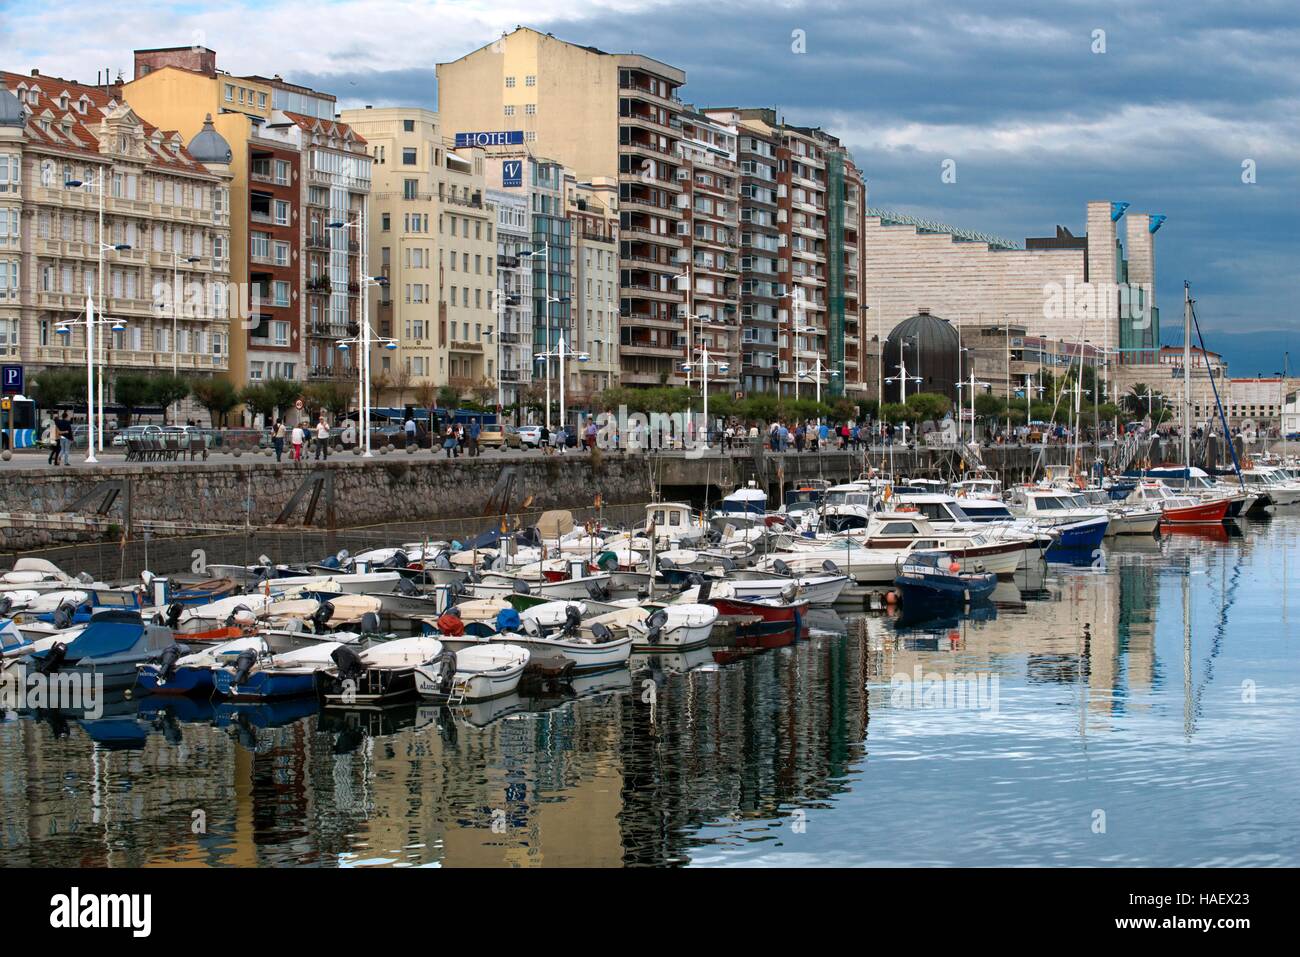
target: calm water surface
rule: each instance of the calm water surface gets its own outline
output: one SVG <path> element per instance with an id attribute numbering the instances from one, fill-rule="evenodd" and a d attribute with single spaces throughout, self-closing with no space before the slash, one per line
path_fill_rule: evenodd
<path id="1" fill-rule="evenodd" d="M 257 709 L 149 699 L 120 703 L 98 723 L 9 715 L 0 722 L 0 865 L 139 866 L 148 864 L 370 866 L 465 865 L 1294 865 L 1300 862 L 1300 664 L 1297 659 L 1300 515 L 1282 514 L 1218 537 L 1186 533 L 1107 545 L 1104 566 L 1053 566 L 1042 589 L 1000 585 L 992 614 L 911 624 L 887 615 L 818 613 L 798 643 L 766 649 L 717 648 L 586 681 L 575 698 L 515 698 L 465 711 L 411 707 L 382 714 L 318 713 L 313 702 Z"/>

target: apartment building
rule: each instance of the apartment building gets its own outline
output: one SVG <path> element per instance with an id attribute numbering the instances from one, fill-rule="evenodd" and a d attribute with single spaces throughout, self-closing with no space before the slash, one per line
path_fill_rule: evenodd
<path id="1" fill-rule="evenodd" d="M 687 299 L 680 314 L 684 324 L 683 345 L 688 357 L 685 380 L 691 384 L 702 380 L 707 353 L 709 389 L 727 391 L 741 380 L 740 266 L 740 174 L 737 158 L 737 133 L 733 125 L 717 122 L 686 106 L 679 116 L 678 152 L 681 162 L 678 175 L 684 190 L 676 199 L 683 217 L 678 229 L 684 243 L 681 259 Z"/>
<path id="2" fill-rule="evenodd" d="M 529 198 L 518 189 L 488 188 L 486 198 L 497 214 L 497 280 L 495 301 L 497 357 L 502 405 L 518 405 L 531 380 L 533 361 L 532 334 L 532 309 L 533 303 L 532 272 L 527 259 L 520 256 L 533 250 Z"/>
<path id="3" fill-rule="evenodd" d="M 25 364 L 28 377 L 45 368 L 85 368 L 84 306 L 87 293 L 94 294 L 102 315 L 123 321 L 125 328 L 99 338 L 111 405 L 114 370 L 153 370 L 192 375 L 223 374 L 228 369 L 228 317 L 223 308 L 231 261 L 230 155 L 210 126 L 199 125 L 189 136 L 156 127 L 124 99 L 118 86 L 90 86 L 33 71 L 29 74 L 0 73 L 0 355 Z"/>
<path id="4" fill-rule="evenodd" d="M 381 381 L 381 400 L 399 404 L 411 400 L 420 386 L 450 387 L 462 395 L 497 393 L 496 299 L 497 285 L 496 211 L 486 199 L 484 156 L 482 150 L 456 150 L 447 145 L 439 113 L 418 108 L 368 108 L 344 111 L 340 119 L 367 140 L 373 162 L 372 216 L 368 231 L 373 274 L 388 278 L 387 288 L 379 287 L 371 315 L 377 317 L 377 334 L 395 339 L 398 348 L 378 352 L 371 366 Z"/>
<path id="5" fill-rule="evenodd" d="M 453 62 L 438 65 L 439 108 L 447 129 L 459 132 L 504 130 L 519 133 L 529 152 L 555 160 L 585 182 L 601 177 L 618 181 L 620 284 L 619 291 L 621 379 L 626 384 L 654 385 L 681 380 L 685 354 L 681 310 L 686 298 L 675 277 L 681 274 L 680 254 L 685 245 L 678 231 L 682 217 L 677 198 L 683 191 L 677 145 L 681 105 L 676 92 L 685 82 L 685 72 L 648 57 L 631 53 L 615 54 L 569 43 L 527 28 L 520 28 Z"/>
<path id="6" fill-rule="evenodd" d="M 207 117 L 231 150 L 231 278 L 240 296 L 230 309 L 242 319 L 230 340 L 230 374 L 237 384 L 273 378 L 304 379 L 351 378 L 354 360 L 337 344 L 357 329 L 362 272 L 360 230 L 369 194 L 371 162 L 364 139 L 335 118 L 336 98 L 275 76 L 233 76 L 218 69 L 216 52 L 202 47 L 176 47 L 135 50 L 134 79 L 123 88 L 128 99 L 183 132 L 201 128 Z"/>
<path id="7" fill-rule="evenodd" d="M 595 397 L 602 391 L 620 383 L 618 314 L 619 302 L 618 218 L 617 202 L 618 184 L 615 179 L 598 177 L 590 182 L 572 182 L 568 189 L 568 212 L 573 240 L 574 337 L 572 347 L 587 357 L 584 361 L 566 369 L 569 379 L 567 387 L 572 395 L 571 404 L 585 406 L 593 411 Z"/>

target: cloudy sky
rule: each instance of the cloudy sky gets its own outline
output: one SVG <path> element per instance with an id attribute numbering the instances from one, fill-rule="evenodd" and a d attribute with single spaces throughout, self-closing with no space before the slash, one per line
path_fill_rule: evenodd
<path id="1" fill-rule="evenodd" d="M 1117 2 L 925 2 L 752 2 L 680 0 L 433 0 L 229 0 L 220 4 L 124 0 L 101 6 L 56 0 L 10 15 L 14 0 L 0 0 L 0 64 L 92 81 L 105 66 L 130 77 L 132 48 L 196 43 L 215 48 L 222 68 L 237 73 L 273 73 L 335 93 L 344 105 L 435 104 L 434 63 L 455 58 L 519 24 L 611 51 L 635 50 L 685 69 L 689 78 L 682 96 L 694 104 L 775 106 L 792 122 L 822 126 L 845 139 L 868 179 L 869 203 L 1015 239 L 1050 234 L 1058 222 L 1081 234 L 1086 200 L 1114 199 L 1169 216 L 1157 239 L 1157 292 L 1167 341 L 1181 339 L 1181 281 L 1191 279 L 1203 328 L 1238 376 L 1280 370 L 1286 349 L 1300 366 L 1300 7 L 1292 0 Z M 941 182 L 941 165 L 950 158 L 956 165 L 956 183 Z M 806 53 L 792 50 L 795 30 L 804 31 Z M 1243 183 L 1243 163 L 1253 168 L 1255 183 Z"/>

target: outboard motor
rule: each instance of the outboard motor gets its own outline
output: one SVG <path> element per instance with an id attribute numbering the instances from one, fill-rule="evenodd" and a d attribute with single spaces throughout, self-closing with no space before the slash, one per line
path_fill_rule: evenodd
<path id="1" fill-rule="evenodd" d="M 436 569 L 447 570 L 453 567 L 446 553 L 439 553 L 434 559 L 431 566 Z"/>
<path id="2" fill-rule="evenodd" d="M 319 563 L 320 567 L 335 570 L 339 569 L 341 565 L 339 561 L 336 557 L 331 556 L 324 559 Z"/>
<path id="3" fill-rule="evenodd" d="M 524 634 L 532 637 L 536 637 L 540 636 L 542 632 L 541 627 L 535 618 L 530 618 L 522 619 L 522 629 Z"/>
<path id="4" fill-rule="evenodd" d="M 660 557 L 658 563 L 661 570 L 672 570 L 676 568 L 676 565 L 674 561 L 665 557 Z"/>
<path id="5" fill-rule="evenodd" d="M 397 593 L 406 596 L 417 596 L 420 594 L 419 590 L 413 582 L 408 577 L 400 577 L 397 583 Z"/>
<path id="6" fill-rule="evenodd" d="M 174 602 L 168 606 L 165 621 L 167 626 L 173 630 L 179 626 L 181 618 L 184 612 L 184 606 L 178 602 Z"/>
<path id="7" fill-rule="evenodd" d="M 324 631 L 328 626 L 330 619 L 334 616 L 335 610 L 333 604 L 327 601 L 322 601 L 318 606 L 311 616 L 311 620 L 317 632 Z"/>
<path id="8" fill-rule="evenodd" d="M 56 672 L 61 666 L 66 658 L 67 646 L 61 642 L 55 642 L 46 655 L 36 667 L 36 671 L 41 674 L 46 675 Z"/>
<path id="9" fill-rule="evenodd" d="M 162 651 L 157 660 L 158 673 L 157 677 L 159 684 L 170 680 L 174 677 L 177 659 L 182 656 L 182 649 L 178 644 L 173 644 Z"/>
<path id="10" fill-rule="evenodd" d="M 53 625 L 60 630 L 69 628 L 73 623 L 75 608 L 71 603 L 64 602 L 60 604 L 55 610 L 52 616 Z"/>
<path id="11" fill-rule="evenodd" d="M 828 573 L 834 575 L 842 575 L 841 571 L 834 561 L 830 559 L 825 559 L 822 564 L 822 569 Z"/>
<path id="12" fill-rule="evenodd" d="M 734 571 L 737 567 L 735 561 L 729 557 L 723 556 L 719 559 L 719 563 L 725 571 Z"/>
<path id="13" fill-rule="evenodd" d="M 12 600 L 10 596 L 6 595 L 0 595 L 0 617 L 7 617 L 12 607 Z"/>
<path id="14" fill-rule="evenodd" d="M 449 695 L 452 689 L 457 666 L 455 653 L 449 649 L 445 649 L 427 663 L 434 676 L 436 694 Z"/>
<path id="15" fill-rule="evenodd" d="M 516 578 L 513 583 L 513 591 L 517 594 L 527 595 L 531 593 L 530 587 L 525 580 Z"/>
<path id="16" fill-rule="evenodd" d="M 576 634 L 581 624 L 581 610 L 579 606 L 570 604 L 566 606 L 565 613 L 565 621 L 561 631 L 562 635 L 571 635 Z"/>
<path id="17" fill-rule="evenodd" d="M 790 568 L 784 560 L 780 559 L 775 559 L 773 563 L 773 569 L 777 575 L 785 577 L 791 577 L 792 573 Z"/>
<path id="18" fill-rule="evenodd" d="M 591 631 L 596 643 L 605 643 L 614 640 L 615 636 L 609 627 L 602 623 L 598 622 L 591 625 Z"/>
<path id="19" fill-rule="evenodd" d="M 799 585 L 793 582 L 784 588 L 780 594 L 780 596 L 784 602 L 789 603 L 795 600 L 799 591 Z"/>
<path id="20" fill-rule="evenodd" d="M 391 568 L 405 568 L 409 563 L 409 557 L 405 551 L 398 550 L 384 563 L 382 567 Z"/>
<path id="21" fill-rule="evenodd" d="M 365 673 L 365 666 L 359 655 L 351 648 L 343 644 L 331 652 L 331 658 L 337 667 L 339 678 L 343 680 L 354 680 L 360 678 Z"/>
<path id="22" fill-rule="evenodd" d="M 250 648 L 240 653 L 235 662 L 234 671 L 231 687 L 238 687 L 246 680 L 257 662 L 257 653 Z"/>
<path id="23" fill-rule="evenodd" d="M 697 603 L 702 604 L 707 603 L 711 594 L 711 589 L 713 582 L 711 579 L 705 579 L 698 587 L 698 595 L 696 599 Z"/>
<path id="24" fill-rule="evenodd" d="M 664 627 L 668 621 L 668 615 L 661 609 L 654 611 L 646 620 L 645 623 L 647 631 L 646 635 L 648 643 L 657 644 L 662 640 L 662 632 Z"/>
<path id="25" fill-rule="evenodd" d="M 240 605 L 235 607 L 225 620 L 224 625 L 227 627 L 232 627 L 239 623 L 240 619 L 240 613 L 242 612 L 246 615 L 252 617 L 251 609 L 244 605 Z"/>
<path id="26" fill-rule="evenodd" d="M 380 620 L 378 615 L 373 612 L 365 612 L 361 618 L 360 623 L 360 629 L 362 633 L 373 634 L 380 632 Z"/>
<path id="27" fill-rule="evenodd" d="M 586 590 L 591 598 L 598 601 L 608 601 L 610 598 L 610 593 L 607 587 L 602 583 L 598 581 L 588 580 L 585 585 Z"/>

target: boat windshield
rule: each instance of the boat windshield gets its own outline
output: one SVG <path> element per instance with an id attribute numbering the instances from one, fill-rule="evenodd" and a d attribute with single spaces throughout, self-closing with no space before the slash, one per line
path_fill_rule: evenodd
<path id="1" fill-rule="evenodd" d="M 1032 496 L 1032 501 L 1036 510 L 1040 511 L 1055 510 L 1062 510 L 1068 508 L 1068 503 L 1055 496 Z"/>

